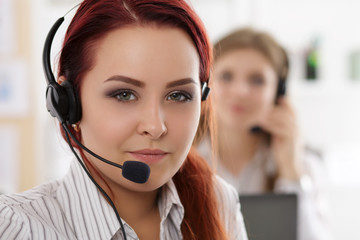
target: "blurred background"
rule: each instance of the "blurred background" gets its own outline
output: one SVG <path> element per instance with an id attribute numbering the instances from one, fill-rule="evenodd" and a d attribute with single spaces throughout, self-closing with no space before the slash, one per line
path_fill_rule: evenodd
<path id="1" fill-rule="evenodd" d="M 295 106 L 302 134 L 307 143 L 320 150 L 324 158 L 324 172 L 330 177 L 327 183 L 329 214 L 335 239 L 360 239 L 360 233 L 357 229 L 360 217 L 360 144 L 360 29 L 358 25 L 360 21 L 360 1 L 356 0 L 189 0 L 203 20 L 213 42 L 234 28 L 249 26 L 269 32 L 286 48 L 290 56 L 291 65 L 288 89 L 290 98 Z M 46 83 L 43 74 L 41 58 L 44 40 L 53 23 L 79 2 L 79 0 L 0 0 L 0 192 L 6 193 L 26 190 L 40 183 L 62 177 L 68 168 L 70 152 L 59 134 L 57 123 L 46 111 L 45 102 Z M 66 27 L 75 11 L 69 13 L 55 38 L 52 56 L 54 69 Z"/>

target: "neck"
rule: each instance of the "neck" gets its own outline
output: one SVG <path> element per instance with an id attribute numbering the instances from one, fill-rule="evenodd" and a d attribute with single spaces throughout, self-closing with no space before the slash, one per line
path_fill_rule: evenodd
<path id="1" fill-rule="evenodd" d="M 157 197 L 158 189 L 150 192 L 139 192 L 133 191 L 120 187 L 116 187 L 112 188 L 113 200 L 120 215 L 127 223 L 135 228 L 137 228 L 133 226 L 139 225 L 148 219 L 155 216 L 159 216 L 159 212 L 157 202 Z"/>
<path id="2" fill-rule="evenodd" d="M 235 129 L 224 126 L 219 126 L 218 136 L 219 156 L 219 160 L 226 169 L 231 173 L 235 175 L 239 173 L 246 165 L 246 164 L 252 160 L 258 148 L 259 144 L 263 141 L 263 137 L 260 135 L 253 134 L 246 130 L 242 129 Z"/>
<path id="3" fill-rule="evenodd" d="M 154 219 L 160 219 L 159 214 L 157 203 L 157 197 L 158 189 L 153 190 L 148 192 L 138 191 L 134 191 L 124 187 L 113 181 L 102 174 L 90 164 L 87 164 L 87 166 L 95 180 L 105 191 L 109 196 L 113 202 L 121 218 L 125 220 L 136 231 L 137 227 L 143 228 L 144 222 L 151 220 L 155 223 Z"/>

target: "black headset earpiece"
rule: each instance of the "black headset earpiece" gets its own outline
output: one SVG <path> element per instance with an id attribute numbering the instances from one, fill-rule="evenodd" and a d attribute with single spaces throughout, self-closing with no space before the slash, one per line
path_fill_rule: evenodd
<path id="1" fill-rule="evenodd" d="M 283 53 L 284 60 L 284 64 L 280 72 L 279 77 L 277 90 L 276 95 L 275 104 L 277 104 L 279 98 L 285 95 L 286 93 L 286 85 L 289 69 L 289 59 L 287 54 L 284 48 L 280 48 Z"/>
<path id="2" fill-rule="evenodd" d="M 67 80 L 65 80 L 65 81 L 61 83 L 61 85 L 66 91 L 68 99 L 68 115 L 67 122 L 70 124 L 74 124 L 80 121 L 81 119 L 82 114 L 80 98 L 79 98 L 73 85 L 71 81 Z"/>
<path id="3" fill-rule="evenodd" d="M 289 70 L 289 59 L 287 54 L 284 48 L 281 48 L 282 53 L 283 51 L 284 61 L 284 65 L 280 72 L 278 80 L 278 84 L 276 92 L 275 101 L 275 105 L 278 104 L 279 99 L 286 94 L 286 86 L 287 78 Z M 250 132 L 256 134 L 264 131 L 262 129 L 258 126 L 253 126 L 250 130 Z"/>
<path id="4" fill-rule="evenodd" d="M 56 117 L 59 121 L 60 123 L 64 123 L 66 122 L 66 118 L 68 111 L 68 101 L 66 91 L 63 87 L 56 83 L 51 83 L 47 85 L 46 96 L 46 105 L 47 109 L 51 116 Z"/>
<path id="5" fill-rule="evenodd" d="M 201 84 L 202 92 L 201 101 L 205 101 L 207 98 L 210 92 L 210 88 L 208 86 L 208 79 L 206 82 L 202 82 Z"/>
<path id="6" fill-rule="evenodd" d="M 78 96 L 70 80 L 65 80 L 61 85 L 56 82 L 54 75 L 51 69 L 51 60 L 50 62 L 51 47 L 54 37 L 57 31 L 64 20 L 64 17 L 60 17 L 55 23 L 50 30 L 48 34 L 44 45 L 43 54 L 43 65 L 44 71 L 48 86 L 46 92 L 46 103 L 47 109 L 51 116 L 55 117 L 62 123 L 73 124 L 78 122 L 81 118 L 81 104 Z"/>
<path id="7" fill-rule="evenodd" d="M 275 105 L 278 104 L 280 98 L 284 96 L 285 96 L 286 92 L 286 79 L 280 78 L 278 82 L 277 91 L 276 89 Z"/>

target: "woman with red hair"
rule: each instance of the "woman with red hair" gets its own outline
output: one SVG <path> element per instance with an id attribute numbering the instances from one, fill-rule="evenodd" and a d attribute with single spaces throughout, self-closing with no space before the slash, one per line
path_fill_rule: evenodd
<path id="1" fill-rule="evenodd" d="M 45 62 L 45 70 L 48 81 L 47 106 L 51 114 L 59 120 L 63 135 L 75 156 L 68 173 L 62 180 L 45 184 L 23 193 L 0 197 L 0 239 L 219 239 L 247 239 L 236 190 L 213 174 L 204 160 L 193 152 L 191 148 L 200 118 L 201 100 L 205 97 L 211 59 L 211 49 L 204 27 L 195 12 L 183 0 L 86 0 L 81 3 L 67 30 L 60 56 L 57 82 L 53 79 Z M 45 49 L 52 45 L 46 41 Z M 46 60 L 49 48 L 44 55 Z M 56 34 L 51 30 L 49 35 Z"/>

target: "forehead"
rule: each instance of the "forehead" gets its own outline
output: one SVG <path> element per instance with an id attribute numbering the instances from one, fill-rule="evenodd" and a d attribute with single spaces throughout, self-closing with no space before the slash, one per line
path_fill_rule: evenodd
<path id="1" fill-rule="evenodd" d="M 237 65 L 235 64 L 242 64 L 242 66 L 246 65 L 255 66 L 272 66 L 272 65 L 268 58 L 258 50 L 251 48 L 237 48 L 239 49 L 234 49 L 226 52 L 220 57 L 217 59 L 216 64 L 224 64 L 224 63 Z"/>
<path id="2" fill-rule="evenodd" d="M 107 34 L 99 43 L 95 50 L 95 64 L 94 68 L 100 68 L 110 74 L 118 74 L 118 71 L 122 71 L 125 74 L 129 74 L 134 78 L 143 79 L 142 73 L 146 72 L 147 77 L 155 77 L 161 73 L 167 75 L 172 74 L 174 78 L 189 77 L 188 74 L 195 74 L 199 75 L 199 57 L 195 46 L 190 37 L 185 32 L 180 29 L 167 27 L 147 26 L 131 26 L 117 29 Z"/>
<path id="3" fill-rule="evenodd" d="M 246 76 L 250 74 L 261 74 L 266 77 L 269 81 L 273 82 L 277 82 L 277 74 L 273 66 L 269 60 L 259 51 L 255 49 L 249 48 L 241 48 L 224 53 L 221 57 L 216 60 L 214 67 L 214 73 L 220 74 L 224 71 L 231 71 L 231 72 L 239 75 Z"/>

